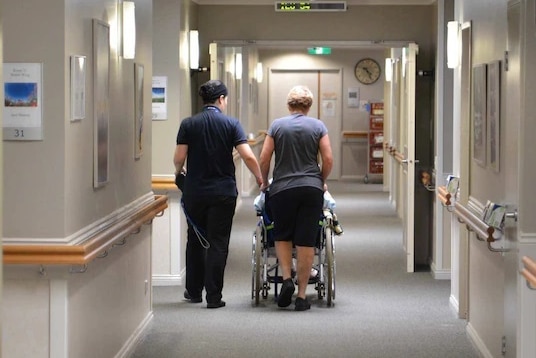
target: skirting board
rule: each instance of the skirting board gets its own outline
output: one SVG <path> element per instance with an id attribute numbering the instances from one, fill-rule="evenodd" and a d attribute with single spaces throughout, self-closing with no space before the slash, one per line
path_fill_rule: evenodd
<path id="1" fill-rule="evenodd" d="M 479 336 L 472 326 L 469 322 L 466 327 L 466 330 L 469 337 L 471 341 L 476 348 L 480 354 L 482 358 L 493 358 L 493 356 Z"/>
<path id="2" fill-rule="evenodd" d="M 444 269 L 440 270 L 435 267 L 434 263 L 432 263 L 431 266 L 432 276 L 433 274 L 434 279 L 439 280 L 450 280 L 451 278 L 451 270 L 449 269 Z"/>
<path id="3" fill-rule="evenodd" d="M 184 277 L 181 275 L 153 275 L 152 278 L 152 285 L 155 286 L 179 286 L 183 285 L 182 278 Z"/>
<path id="4" fill-rule="evenodd" d="M 138 343 L 143 336 L 143 334 L 149 323 L 153 317 L 153 313 L 151 310 L 148 314 L 125 343 L 121 349 L 116 355 L 115 358 L 128 358 L 134 351 Z"/>

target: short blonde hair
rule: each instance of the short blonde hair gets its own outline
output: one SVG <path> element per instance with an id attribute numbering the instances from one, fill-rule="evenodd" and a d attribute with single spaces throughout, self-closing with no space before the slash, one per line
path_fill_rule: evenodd
<path id="1" fill-rule="evenodd" d="M 312 106 L 313 102 L 313 95 L 311 91 L 310 91 L 308 87 L 301 85 L 299 85 L 292 88 L 289 93 L 287 97 L 287 104 L 290 109 L 295 109 L 308 110 Z"/>

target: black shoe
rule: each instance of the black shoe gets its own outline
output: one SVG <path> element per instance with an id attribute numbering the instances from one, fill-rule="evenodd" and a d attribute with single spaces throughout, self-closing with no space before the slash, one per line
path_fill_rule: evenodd
<path id="1" fill-rule="evenodd" d="M 278 301 L 277 303 L 279 307 L 286 307 L 290 305 L 292 301 L 292 296 L 295 290 L 295 288 L 294 284 L 290 278 L 283 281 L 280 293 L 278 297 Z"/>
<path id="2" fill-rule="evenodd" d="M 218 308 L 225 307 L 226 304 L 225 301 L 220 300 L 219 302 L 207 303 L 207 308 L 212 309 Z"/>
<path id="3" fill-rule="evenodd" d="M 311 306 L 311 305 L 305 297 L 305 299 L 298 297 L 297 297 L 295 301 L 295 311 L 302 311 L 309 310 Z"/>
<path id="4" fill-rule="evenodd" d="M 192 297 L 186 289 L 184 292 L 184 298 L 188 300 L 192 303 L 198 303 L 202 302 L 202 297 Z"/>

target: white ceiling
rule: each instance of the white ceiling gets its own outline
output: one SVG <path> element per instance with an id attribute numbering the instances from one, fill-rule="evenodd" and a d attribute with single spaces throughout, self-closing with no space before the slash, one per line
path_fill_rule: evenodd
<path id="1" fill-rule="evenodd" d="M 429 5 L 435 3 L 436 0 L 346 0 L 347 6 L 356 5 Z M 192 0 L 201 5 L 274 5 L 275 1 L 269 0 Z M 319 1 L 328 2 L 331 0 L 325 1 L 321 0 Z M 313 3 L 315 0 L 312 0 Z"/>

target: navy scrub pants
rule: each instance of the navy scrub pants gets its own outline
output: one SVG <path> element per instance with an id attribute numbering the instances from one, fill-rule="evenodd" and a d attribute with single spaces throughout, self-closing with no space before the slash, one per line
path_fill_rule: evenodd
<path id="1" fill-rule="evenodd" d="M 188 217 L 188 239 L 186 247 L 186 288 L 192 298 L 202 297 L 202 291 L 205 287 L 207 303 L 216 303 L 221 300 L 224 281 L 224 277 L 233 218 L 235 213 L 237 197 L 233 196 L 189 196 L 183 196 L 184 208 Z M 209 245 L 208 249 L 203 246 L 195 232 L 190 219 L 204 236 Z"/>

